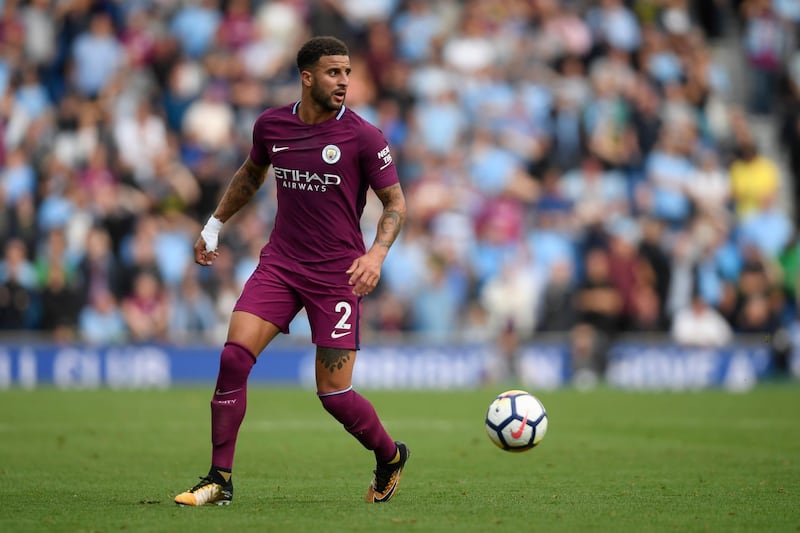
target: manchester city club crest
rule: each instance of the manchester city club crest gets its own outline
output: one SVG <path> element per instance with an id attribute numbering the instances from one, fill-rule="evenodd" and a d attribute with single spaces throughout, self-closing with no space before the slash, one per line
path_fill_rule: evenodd
<path id="1" fill-rule="evenodd" d="M 341 156 L 341 152 L 339 148 L 335 145 L 331 144 L 324 147 L 322 151 L 322 157 L 325 162 L 329 164 L 333 164 L 339 161 Z"/>

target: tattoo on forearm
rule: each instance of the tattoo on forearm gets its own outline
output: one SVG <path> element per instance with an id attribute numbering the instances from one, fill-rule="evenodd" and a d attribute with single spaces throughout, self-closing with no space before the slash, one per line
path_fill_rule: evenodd
<path id="1" fill-rule="evenodd" d="M 377 244 L 389 248 L 393 243 L 398 235 L 402 225 L 402 217 L 400 213 L 396 211 L 387 211 L 383 213 L 379 222 L 378 234 L 376 240 Z"/>
<path id="2" fill-rule="evenodd" d="M 405 199 L 399 184 L 377 191 L 375 192 L 385 207 L 378 224 L 377 235 L 375 241 L 378 245 L 388 248 L 392 246 L 404 224 L 406 213 Z"/>
<path id="3" fill-rule="evenodd" d="M 264 181 L 267 169 L 256 165 L 248 158 L 235 173 L 220 202 L 216 212 L 217 217 L 224 221 L 232 216 L 254 196 Z"/>
<path id="4" fill-rule="evenodd" d="M 317 347 L 317 360 L 327 369 L 332 373 L 337 370 L 341 370 L 350 358 L 350 350 L 333 348 Z"/>

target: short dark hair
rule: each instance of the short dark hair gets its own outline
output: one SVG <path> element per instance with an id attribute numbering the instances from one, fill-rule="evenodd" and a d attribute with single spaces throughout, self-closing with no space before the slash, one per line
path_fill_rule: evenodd
<path id="1" fill-rule="evenodd" d="M 319 36 L 311 39 L 304 44 L 297 53 L 297 68 L 302 71 L 314 66 L 322 56 L 340 55 L 349 56 L 349 51 L 347 45 L 338 38 L 330 36 Z"/>

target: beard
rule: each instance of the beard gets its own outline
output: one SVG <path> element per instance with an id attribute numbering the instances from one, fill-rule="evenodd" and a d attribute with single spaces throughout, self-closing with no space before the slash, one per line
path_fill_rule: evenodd
<path id="1" fill-rule="evenodd" d="M 333 94 L 328 94 L 324 92 L 316 86 L 311 88 L 310 95 L 315 104 L 329 111 L 337 111 L 341 109 L 341 104 L 334 103 Z"/>

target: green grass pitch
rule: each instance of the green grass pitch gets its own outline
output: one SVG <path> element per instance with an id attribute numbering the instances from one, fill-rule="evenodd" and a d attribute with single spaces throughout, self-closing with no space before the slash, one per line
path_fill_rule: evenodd
<path id="1" fill-rule="evenodd" d="M 324 412 L 312 390 L 251 388 L 247 415 L 240 436 L 235 468 L 235 500 L 230 507 L 181 508 L 172 503 L 173 495 L 193 484 L 209 467 L 209 386 L 158 391 L 94 391 L 14 390 L 0 392 L 0 531 L 95 532 L 134 531 L 427 532 L 576 531 L 800 531 L 800 384 L 764 385 L 745 395 L 714 391 L 679 393 L 633 393 L 604 389 L 583 393 L 568 389 L 537 393 L 551 417 L 549 431 L 539 447 L 519 455 L 501 451 L 489 442 L 482 425 L 486 408 L 499 389 L 464 391 L 361 391 L 372 400 L 392 435 L 409 443 L 412 453 L 396 498 L 387 505 L 366 505 L 362 500 L 374 466 L 372 456 Z"/>

